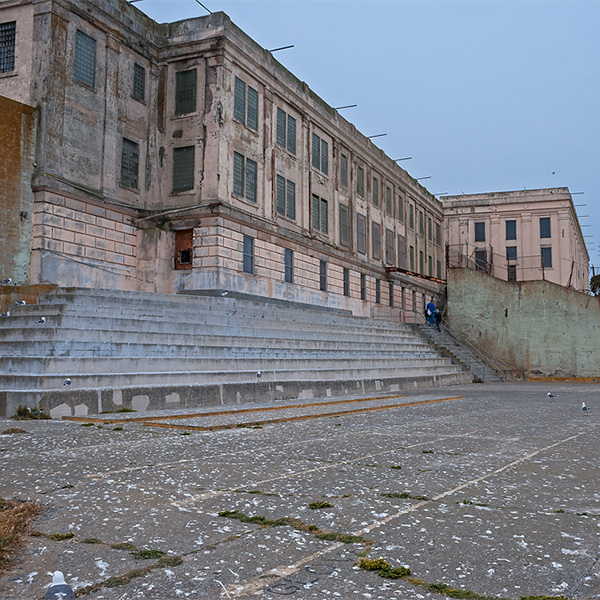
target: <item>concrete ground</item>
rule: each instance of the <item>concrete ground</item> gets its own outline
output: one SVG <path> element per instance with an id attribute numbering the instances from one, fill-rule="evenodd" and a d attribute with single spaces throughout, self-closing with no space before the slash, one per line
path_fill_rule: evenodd
<path id="1" fill-rule="evenodd" d="M 148 421 L 90 425 L 86 422 L 0 420 L 0 432 L 18 426 L 28 433 L 0 434 L 1 479 L 0 497 L 39 501 L 45 508 L 13 569 L 0 582 L 0 599 L 41 599 L 57 568 L 85 600 L 248 598 L 306 600 L 365 598 L 442 600 L 449 587 L 473 593 L 455 597 L 511 599 L 540 595 L 592 600 L 600 599 L 600 470 L 599 460 L 600 389 L 597 384 L 556 384 L 510 383 L 423 390 L 361 402 L 319 405 L 319 399 L 301 402 L 316 405 L 287 409 Z M 389 579 L 357 566 L 361 554 L 411 569 L 412 579 Z M 159 427 L 164 424 L 185 427 L 234 426 L 229 429 L 206 430 Z M 246 521 L 245 517 L 262 517 L 262 524 Z M 133 413 L 107 417 L 141 417 Z M 582 400 L 592 408 L 582 413 Z M 321 501 L 323 508 L 308 507 Z M 558 397 L 548 399 L 549 389 Z"/>

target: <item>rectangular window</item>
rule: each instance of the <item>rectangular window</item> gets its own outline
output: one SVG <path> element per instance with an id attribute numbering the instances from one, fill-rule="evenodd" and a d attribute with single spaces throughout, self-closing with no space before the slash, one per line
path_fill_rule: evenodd
<path id="1" fill-rule="evenodd" d="M 516 224 L 516 220 L 508 220 L 505 222 L 506 234 L 506 240 L 516 240 L 517 238 Z"/>
<path id="2" fill-rule="evenodd" d="M 172 191 L 176 193 L 194 189 L 195 149 L 194 145 L 189 147 L 175 148 L 173 152 L 173 180 Z"/>
<path id="3" fill-rule="evenodd" d="M 360 279 L 360 288 L 361 300 L 365 301 L 367 298 L 367 290 L 366 275 L 362 273 L 361 272 Z"/>
<path id="4" fill-rule="evenodd" d="M 252 202 L 256 202 L 257 192 L 257 163 L 254 161 L 245 157 L 239 153 L 234 152 L 233 187 L 233 194 L 242 197 Z"/>
<path id="5" fill-rule="evenodd" d="M 415 270 L 415 250 L 413 246 L 409 246 L 409 253 L 410 271 L 414 272 Z"/>
<path id="6" fill-rule="evenodd" d="M 378 304 L 382 303 L 381 302 L 381 280 L 376 278 L 375 283 L 375 302 Z"/>
<path id="7" fill-rule="evenodd" d="M 312 196 L 312 203 L 311 207 L 312 213 L 312 226 L 313 230 L 326 234 L 328 233 L 328 202 L 314 194 Z"/>
<path id="8" fill-rule="evenodd" d="M 419 233 L 420 235 L 424 235 L 424 216 L 423 212 L 419 211 Z"/>
<path id="9" fill-rule="evenodd" d="M 280 108 L 277 108 L 277 128 L 276 137 L 277 145 L 288 150 L 292 154 L 296 154 L 296 120 Z"/>
<path id="10" fill-rule="evenodd" d="M 367 220 L 365 216 L 358 214 L 356 215 L 357 233 L 357 250 L 359 253 L 366 254 L 367 252 Z"/>
<path id="11" fill-rule="evenodd" d="M 122 146 L 121 169 L 121 185 L 125 187 L 137 189 L 138 187 L 139 159 L 139 144 L 123 137 Z"/>
<path id="12" fill-rule="evenodd" d="M 441 261 L 437 260 L 436 263 L 436 276 L 438 279 L 442 279 L 442 266 Z"/>
<path id="13" fill-rule="evenodd" d="M 485 222 L 475 222 L 474 227 L 475 227 L 475 231 L 474 235 L 475 235 L 474 241 L 477 242 L 485 242 Z"/>
<path id="14" fill-rule="evenodd" d="M 254 274 L 255 268 L 255 239 L 252 237 L 244 235 L 243 240 L 243 272 L 249 274 Z"/>
<path id="15" fill-rule="evenodd" d="M 433 277 L 433 258 L 430 254 L 428 257 L 428 275 L 429 277 Z"/>
<path id="16" fill-rule="evenodd" d="M 543 217 L 539 219 L 540 225 L 540 238 L 551 238 L 551 226 L 549 217 Z"/>
<path id="17" fill-rule="evenodd" d="M 414 206 L 411 204 L 409 204 L 409 227 L 414 230 Z"/>
<path id="18" fill-rule="evenodd" d="M 350 213 L 348 207 L 340 204 L 339 207 L 340 245 L 347 247 L 350 247 L 351 236 L 350 221 Z"/>
<path id="19" fill-rule="evenodd" d="M 476 270 L 487 271 L 487 254 L 486 250 L 475 250 L 475 266 Z"/>
<path id="20" fill-rule="evenodd" d="M 74 62 L 74 79 L 92 88 L 95 86 L 95 72 L 96 50 L 96 40 L 82 32 L 78 30 L 76 34 Z"/>
<path id="21" fill-rule="evenodd" d="M 423 251 L 419 251 L 419 273 L 424 274 L 425 270 L 424 269 L 424 255 Z"/>
<path id="22" fill-rule="evenodd" d="M 398 219 L 402 222 L 404 222 L 404 202 L 403 198 L 400 194 L 398 197 Z"/>
<path id="23" fill-rule="evenodd" d="M 317 134 L 313 133 L 312 138 L 312 166 L 324 174 L 328 175 L 328 143 L 320 138 Z"/>
<path id="24" fill-rule="evenodd" d="M 184 230 L 179 230 L 175 231 L 175 270 L 190 269 L 193 267 L 193 229 L 188 229 Z"/>
<path id="25" fill-rule="evenodd" d="M 350 295 L 350 270 L 347 268 L 343 268 L 343 295 L 347 297 L 351 296 Z"/>
<path id="26" fill-rule="evenodd" d="M 295 183 L 282 177 L 281 175 L 277 175 L 276 180 L 276 207 L 277 213 L 285 216 L 295 221 Z"/>
<path id="27" fill-rule="evenodd" d="M 433 241 L 433 226 L 432 219 L 428 217 L 427 221 L 428 227 L 428 239 L 429 241 Z"/>
<path id="28" fill-rule="evenodd" d="M 284 265 L 285 269 L 284 278 L 286 283 L 294 283 L 294 263 L 293 250 L 286 248 L 284 251 Z"/>
<path id="29" fill-rule="evenodd" d="M 398 234 L 398 266 L 401 268 L 406 268 L 406 241 L 404 237 Z"/>
<path id="30" fill-rule="evenodd" d="M 389 298 L 388 303 L 390 308 L 394 308 L 394 284 L 393 282 L 389 282 Z"/>
<path id="31" fill-rule="evenodd" d="M 234 119 L 257 132 L 258 129 L 258 92 L 239 78 L 235 77 L 234 102 Z"/>
<path id="32" fill-rule="evenodd" d="M 385 239 L 386 247 L 386 262 L 391 265 L 395 264 L 395 235 L 393 231 L 386 229 L 386 241 Z"/>
<path id="33" fill-rule="evenodd" d="M 517 280 L 517 266 L 515 265 L 508 265 L 508 281 L 511 282 L 516 282 Z"/>
<path id="34" fill-rule="evenodd" d="M 320 260 L 320 290 L 323 291 L 327 291 L 327 262 L 323 260 Z"/>
<path id="35" fill-rule="evenodd" d="M 143 102 L 145 101 L 146 75 L 146 69 L 141 65 L 137 63 L 133 63 L 133 73 L 132 96 L 133 98 Z"/>
<path id="36" fill-rule="evenodd" d="M 196 111 L 197 78 L 196 69 L 189 69 L 191 70 L 181 71 L 176 73 L 175 102 L 175 115 L 182 115 L 192 113 Z"/>
<path id="37" fill-rule="evenodd" d="M 381 229 L 379 223 L 372 222 L 372 255 L 374 259 L 381 259 Z"/>
<path id="38" fill-rule="evenodd" d="M 360 197 L 364 197 L 364 169 L 358 165 L 357 170 L 357 193 Z"/>
<path id="39" fill-rule="evenodd" d="M 379 206 L 379 181 L 377 178 L 373 177 L 372 184 L 372 191 L 373 203 L 375 206 Z"/>
<path id="40" fill-rule="evenodd" d="M 541 264 L 542 268 L 552 268 L 552 247 L 541 247 Z"/>
<path id="41" fill-rule="evenodd" d="M 437 246 L 441 246 L 441 227 L 440 223 L 435 222 L 435 242 Z"/>
<path id="42" fill-rule="evenodd" d="M 4 23 L 0 23 L 0 73 L 8 73 L 15 70 L 16 29 L 16 21 Z"/>
<path id="43" fill-rule="evenodd" d="M 348 158 L 345 154 L 341 154 L 340 161 L 340 185 L 346 188 L 348 187 Z"/>
<path id="44" fill-rule="evenodd" d="M 506 256 L 507 260 L 517 260 L 517 247 L 515 246 L 509 246 L 511 247 L 506 247 Z"/>
<path id="45" fill-rule="evenodd" d="M 393 214 L 392 193 L 392 192 L 391 188 L 386 186 L 386 211 L 388 215 L 392 216 Z"/>

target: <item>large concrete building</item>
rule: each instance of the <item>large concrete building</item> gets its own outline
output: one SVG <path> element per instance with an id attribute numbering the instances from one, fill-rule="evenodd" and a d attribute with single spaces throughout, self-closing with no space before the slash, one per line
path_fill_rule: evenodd
<path id="1" fill-rule="evenodd" d="M 30 253 L 19 252 L 17 265 L 2 258 L 0 275 L 25 283 L 51 283 L 61 286 L 183 293 L 216 293 L 226 291 L 352 310 L 355 314 L 402 317 L 409 321 L 422 314 L 425 299 L 440 293 L 445 275 L 442 204 L 332 108 L 231 22 L 223 12 L 170 24 L 157 24 L 125 0 L 4 0 L 0 7 L 0 95 L 36 109 L 38 134 L 32 174 L 32 197 Z M 16 203 L 6 206 L 10 215 L 19 209 Z"/>
<path id="2" fill-rule="evenodd" d="M 448 247 L 448 267 L 471 267 L 506 281 L 528 281 L 545 280 L 586 293 L 589 288 L 589 257 L 571 195 L 567 188 L 556 188 L 453 196 L 444 197 L 445 230 Z"/>

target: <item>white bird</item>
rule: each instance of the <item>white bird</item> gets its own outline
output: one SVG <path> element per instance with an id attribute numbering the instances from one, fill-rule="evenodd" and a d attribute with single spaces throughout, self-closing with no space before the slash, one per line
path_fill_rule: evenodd
<path id="1" fill-rule="evenodd" d="M 582 411 L 588 411 L 591 409 L 584 403 L 586 402 L 582 402 Z"/>
<path id="2" fill-rule="evenodd" d="M 15 303 L 15 304 L 20 305 L 26 305 L 26 301 L 24 300 L 20 300 L 16 302 Z"/>
<path id="3" fill-rule="evenodd" d="M 221 293 L 221 296 L 226 296 L 229 294 L 227 293 L 229 292 L 225 291 Z"/>
<path id="4" fill-rule="evenodd" d="M 10 311 L 7 311 L 7 312 L 0 315 L 1 316 L 7 317 L 10 316 Z"/>
<path id="5" fill-rule="evenodd" d="M 547 396 L 548 398 L 552 398 L 556 397 L 553 393 L 549 392 L 548 391 Z"/>
<path id="6" fill-rule="evenodd" d="M 258 370 L 256 375 L 258 379 L 262 378 L 262 372 L 259 370 Z"/>
<path id="7" fill-rule="evenodd" d="M 63 573 L 59 571 L 55 571 L 52 578 L 52 582 L 45 595 L 43 600 L 75 600 L 74 590 L 65 582 Z"/>
<path id="8" fill-rule="evenodd" d="M 71 385 L 71 381 L 68 377 L 67 380 L 66 378 L 63 384 L 64 387 L 69 386 Z"/>
<path id="9" fill-rule="evenodd" d="M 41 317 L 40 319 L 36 320 L 36 323 L 42 324 L 46 323 L 46 317 Z"/>
<path id="10" fill-rule="evenodd" d="M 11 278 L 7 278 L 1 281 L 2 284 L 8 284 L 12 283 L 12 279 Z"/>

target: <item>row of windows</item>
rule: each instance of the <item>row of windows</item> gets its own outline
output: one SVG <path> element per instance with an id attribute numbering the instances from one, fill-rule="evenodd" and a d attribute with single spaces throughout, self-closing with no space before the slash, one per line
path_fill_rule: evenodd
<path id="1" fill-rule="evenodd" d="M 551 238 L 551 224 L 550 217 L 539 217 L 539 223 L 540 239 L 546 239 Z M 505 240 L 516 240 L 517 238 L 516 220 L 505 220 Z M 486 242 L 485 222 L 475 222 L 475 231 L 474 229 L 475 242 Z"/>
<path id="2" fill-rule="evenodd" d="M 255 274 L 255 238 L 248 236 L 244 236 L 243 241 L 243 250 L 242 269 L 245 274 Z M 284 248 L 284 282 L 294 284 L 294 252 L 288 248 Z M 320 260 L 319 265 L 319 289 L 322 291 L 328 291 L 328 263 L 324 260 Z M 347 268 L 343 268 L 343 295 L 350 298 L 350 270 Z M 367 278 L 365 274 L 361 272 L 360 277 L 360 294 L 361 300 L 367 300 Z M 376 303 L 381 303 L 381 279 L 375 279 L 375 299 Z M 389 306 L 394 307 L 394 282 L 388 282 L 389 290 Z"/>
<path id="3" fill-rule="evenodd" d="M 484 249 L 475 249 L 475 268 L 478 270 L 487 271 L 490 264 L 488 260 L 488 252 Z M 540 249 L 541 269 L 553 268 L 552 251 L 552 247 L 548 246 L 542 246 Z M 512 246 L 510 247 L 506 247 L 506 257 L 508 261 L 517 261 L 517 246 Z M 513 263 L 507 265 L 508 271 L 508 281 L 516 281 L 517 265 Z"/>

